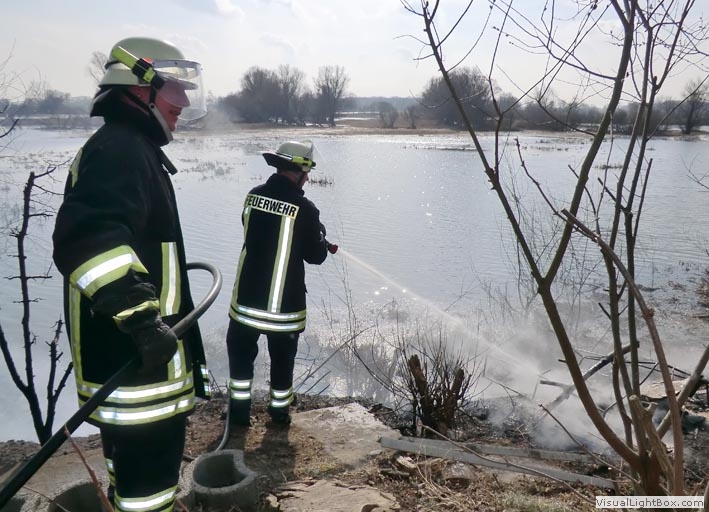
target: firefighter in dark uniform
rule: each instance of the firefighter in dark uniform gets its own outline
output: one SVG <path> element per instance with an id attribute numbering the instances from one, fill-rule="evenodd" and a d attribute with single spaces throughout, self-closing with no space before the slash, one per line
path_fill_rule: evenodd
<path id="1" fill-rule="evenodd" d="M 92 413 L 89 422 L 99 427 L 110 480 L 108 493 L 117 511 L 173 511 L 185 438 L 186 418 L 194 408 L 195 396 L 207 398 L 209 391 L 204 352 L 198 326 L 194 325 L 178 340 L 170 328 L 193 309 L 186 269 L 184 244 L 170 175 L 177 171 L 160 148 L 171 140 L 178 118 L 194 119 L 206 113 L 202 90 L 200 64 L 185 60 L 183 54 L 168 42 L 147 38 L 128 38 L 117 43 L 110 52 L 105 73 L 93 101 L 91 115 L 103 117 L 105 122 L 88 140 L 73 160 L 53 233 L 54 261 L 65 278 L 65 311 L 80 405 L 131 359 L 140 358 L 142 368 L 119 387 Z"/>
<path id="2" fill-rule="evenodd" d="M 268 409 L 272 422 L 279 424 L 290 424 L 289 407 L 294 398 L 293 385 L 293 373 L 299 335 L 306 327 L 306 293 L 304 263 L 321 264 L 328 254 L 328 244 L 325 238 L 325 229 L 319 218 L 319 211 L 312 202 L 305 197 L 302 189 L 314 164 L 312 143 L 285 142 L 274 152 L 263 153 L 266 162 L 277 170 L 265 183 L 254 188 L 247 195 L 243 206 L 242 221 L 244 229 L 244 242 L 239 261 L 229 314 L 230 318 L 227 336 L 230 376 L 230 424 L 249 426 L 255 358 L 258 352 L 257 340 L 261 334 L 266 334 L 270 359 L 270 399 Z"/>

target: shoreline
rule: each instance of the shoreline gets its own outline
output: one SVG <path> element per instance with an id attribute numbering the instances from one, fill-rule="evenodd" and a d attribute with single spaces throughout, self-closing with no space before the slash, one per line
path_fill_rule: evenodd
<path id="1" fill-rule="evenodd" d="M 390 128 L 382 128 L 376 120 L 352 123 L 346 122 L 334 126 L 322 126 L 310 125 L 304 126 L 269 123 L 220 123 L 201 128 L 195 128 L 183 127 L 176 132 L 177 136 L 187 133 L 211 133 L 252 132 L 312 132 L 333 135 L 415 135 L 423 136 L 430 135 L 458 135 L 470 137 L 469 131 L 427 124 L 416 128 L 398 127 Z M 592 138 L 593 134 L 586 131 L 508 130 L 501 130 L 499 134 L 542 136 L 552 138 Z M 709 137 L 709 130 L 697 130 L 689 134 L 684 134 L 678 130 L 660 132 L 651 139 L 672 139 L 703 140 Z M 495 130 L 477 130 L 476 134 L 483 137 L 494 136 Z M 615 138 L 627 138 L 627 134 L 615 134 Z M 607 138 L 612 135 L 608 133 Z"/>
<path id="2" fill-rule="evenodd" d="M 379 120 L 374 119 L 351 121 L 345 120 L 335 126 L 321 125 L 287 125 L 275 123 L 244 123 L 216 120 L 192 126 L 179 126 L 175 134 L 176 140 L 188 134 L 205 135 L 239 133 L 302 133 L 335 136 L 373 136 L 377 135 L 386 136 L 458 136 L 471 137 L 466 130 L 436 125 L 425 121 L 417 128 L 398 126 L 389 129 L 381 126 Z M 498 133 L 513 137 L 517 135 L 535 136 L 551 138 L 593 138 L 595 127 L 588 127 L 586 131 L 577 130 L 561 131 L 533 130 L 502 130 Z M 102 124 L 97 118 L 85 118 L 86 123 L 80 126 L 54 126 L 32 122 L 21 122 L 14 130 L 33 129 L 52 132 L 68 132 L 78 130 L 93 132 Z M 709 140 L 709 127 L 702 127 L 707 129 L 698 129 L 689 134 L 683 133 L 678 129 L 658 133 L 651 139 Z M 495 136 L 495 130 L 477 130 L 476 134 L 482 137 Z M 627 134 L 619 133 L 613 134 L 609 133 L 606 138 L 614 137 L 622 139 L 627 138 Z"/>

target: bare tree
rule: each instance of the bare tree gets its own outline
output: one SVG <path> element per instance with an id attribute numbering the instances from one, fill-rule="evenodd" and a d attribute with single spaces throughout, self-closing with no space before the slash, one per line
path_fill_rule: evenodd
<path id="1" fill-rule="evenodd" d="M 247 122 L 263 122 L 275 119 L 278 110 L 279 84 L 275 72 L 267 69 L 254 66 L 249 68 L 242 78 L 241 82 L 242 88 L 238 96 L 238 110 Z"/>
<path id="2" fill-rule="evenodd" d="M 59 347 L 63 324 L 61 319 L 56 323 L 53 338 L 45 343 L 49 352 L 49 369 L 46 381 L 46 417 L 44 417 L 34 374 L 34 355 L 33 350 L 37 344 L 37 336 L 31 331 L 31 304 L 38 299 L 32 297 L 29 286 L 31 282 L 51 279 L 49 272 L 39 275 L 33 275 L 28 272 L 25 245 L 29 232 L 30 221 L 34 218 L 46 218 L 52 215 L 51 209 L 33 197 L 36 189 L 45 194 L 49 193 L 37 182 L 55 171 L 56 167 L 50 167 L 44 172 L 37 174 L 31 172 L 24 188 L 21 226 L 11 230 L 11 234 L 16 240 L 18 267 L 18 275 L 6 278 L 19 281 L 21 298 L 19 302 L 22 306 L 21 330 L 25 372 L 24 381 L 18 370 L 10 347 L 20 343 L 11 343 L 0 325 L 0 349 L 12 380 L 25 398 L 29 406 L 35 431 L 40 443 L 44 443 L 51 438 L 58 399 L 72 371 L 72 365 L 70 361 L 59 378 L 57 374 L 63 353 Z"/>
<path id="3" fill-rule="evenodd" d="M 95 51 L 91 53 L 91 57 L 86 69 L 87 73 L 91 76 L 97 87 L 103 77 L 105 71 L 105 67 L 108 60 L 108 57 L 103 53 L 99 51 Z"/>
<path id="4" fill-rule="evenodd" d="M 491 101 L 491 92 L 487 78 L 478 68 L 460 67 L 450 71 L 449 77 L 460 97 L 460 103 L 465 110 L 468 117 L 476 128 L 480 129 L 486 127 L 486 124 L 493 114 L 493 109 Z M 430 80 L 422 95 L 422 103 L 428 108 L 431 115 L 440 123 L 447 126 L 462 128 L 461 117 L 457 109 L 456 103 L 452 101 L 451 94 L 444 79 L 440 77 L 435 77 Z"/>
<path id="5" fill-rule="evenodd" d="M 312 119 L 315 109 L 316 100 L 311 90 L 305 90 L 301 95 L 296 98 L 292 106 L 293 110 L 294 121 L 298 124 L 305 126 L 308 119 Z"/>
<path id="6" fill-rule="evenodd" d="M 380 120 L 383 128 L 393 129 L 399 116 L 399 112 L 391 103 L 386 101 L 382 101 L 377 104 L 377 108 L 379 115 Z"/>
<path id="7" fill-rule="evenodd" d="M 682 132 L 685 134 L 690 134 L 699 126 L 705 123 L 709 120 L 707 115 L 709 112 L 709 104 L 707 100 L 709 96 L 709 85 L 706 78 L 703 80 L 695 80 L 688 83 L 684 90 L 685 98 L 677 111 L 680 117 L 682 126 Z"/>
<path id="8" fill-rule="evenodd" d="M 281 65 L 276 72 L 276 79 L 278 83 L 280 91 L 280 96 L 278 106 L 278 114 L 283 121 L 289 124 L 294 122 L 296 118 L 297 104 L 303 93 L 305 73 L 299 69 L 286 65 Z"/>
<path id="9" fill-rule="evenodd" d="M 335 126 L 335 116 L 338 108 L 338 104 L 345 94 L 349 81 L 349 77 L 342 66 L 323 66 L 319 68 L 318 76 L 315 83 L 316 94 L 319 108 L 325 121 L 331 126 Z"/>
<path id="10" fill-rule="evenodd" d="M 311 93 L 304 84 L 305 76 L 304 72 L 288 65 L 282 65 L 276 71 L 256 66 L 249 68 L 241 78 L 241 88 L 239 92 L 227 95 L 218 101 L 219 108 L 223 110 L 234 120 L 238 119 L 248 123 L 277 122 L 292 123 L 304 125 L 314 109 L 314 101 Z"/>
<path id="11" fill-rule="evenodd" d="M 635 281 L 636 265 L 635 256 L 640 217 L 646 198 L 645 192 L 653 161 L 647 154 L 647 143 L 655 133 L 651 121 L 657 95 L 678 66 L 700 65 L 706 55 L 699 50 L 708 38 L 709 31 L 699 15 L 694 22 L 690 15 L 696 7 L 694 0 L 661 0 L 652 4 L 638 0 L 545 2 L 538 16 L 528 15 L 529 5 L 506 0 L 489 0 L 489 14 L 480 34 L 469 34 L 471 44 L 460 61 L 443 52 L 475 1 L 470 0 L 462 12 L 444 14 L 441 0 L 416 2 L 401 0 L 403 7 L 421 19 L 427 39 L 421 41 L 429 52 L 421 57 L 434 59 L 479 157 L 484 172 L 501 205 L 519 246 L 522 261 L 536 284 L 536 290 L 562 354 L 575 389 L 589 419 L 605 441 L 627 464 L 633 485 L 640 495 L 682 495 L 685 491 L 683 441 L 679 409 L 691 390 L 676 395 L 663 346 L 653 319 L 653 310 L 645 301 Z M 523 216 L 528 209 L 520 207 L 521 198 L 510 191 L 508 181 L 514 173 L 504 158 L 506 138 L 499 133 L 508 112 L 497 101 L 493 73 L 503 66 L 497 59 L 502 41 L 509 41 L 531 59 L 535 54 L 545 54 L 541 73 L 530 86 L 520 88 L 523 97 L 536 97 L 542 105 L 553 84 L 563 81 L 578 83 L 577 104 L 590 97 L 605 99 L 604 115 L 578 168 L 568 167 L 577 179 L 567 203 L 551 197 L 526 164 L 518 142 L 519 170 L 534 185 L 539 201 L 547 205 L 551 223 L 562 227 L 544 245 L 544 253 L 535 252 Z M 613 342 L 613 383 L 623 431 L 617 433 L 600 410 L 597 401 L 586 382 L 570 331 L 571 325 L 558 298 L 560 269 L 573 257 L 571 241 L 579 236 L 594 241 L 600 248 L 607 293 L 598 312 L 599 319 L 607 321 Z M 465 105 L 465 94 L 454 79 L 456 68 L 468 55 L 472 55 L 490 27 L 493 45 L 487 80 L 492 99 L 496 129 L 491 150 L 483 148 L 475 123 Z M 654 427 L 649 412 L 640 402 L 639 321 L 644 323 L 657 360 L 670 410 L 660 426 Z M 634 99 L 639 105 L 627 143 L 621 151 L 622 164 L 616 173 L 604 172 L 595 188 L 589 180 L 603 142 L 613 135 L 608 131 L 622 97 Z M 598 50 L 598 39 L 606 37 L 610 51 L 603 63 L 615 62 L 612 72 L 582 59 Z M 692 375 L 701 375 L 709 357 L 707 347 Z M 660 439 L 671 426 L 673 446 L 672 454 Z M 604 27 L 612 20 L 618 28 L 609 33 Z M 450 26 L 443 26 L 445 20 L 454 20 Z"/>

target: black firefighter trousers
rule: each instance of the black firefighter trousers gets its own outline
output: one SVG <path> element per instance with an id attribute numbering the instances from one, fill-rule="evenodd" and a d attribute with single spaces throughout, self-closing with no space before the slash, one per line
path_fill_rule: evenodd
<path id="1" fill-rule="evenodd" d="M 266 334 L 268 343 L 268 349 L 270 360 L 270 386 L 272 390 L 286 391 L 291 389 L 293 381 L 294 364 L 298 346 L 299 332 L 282 332 L 262 331 L 230 319 L 227 335 L 227 344 L 229 363 L 230 378 L 242 381 L 252 381 L 254 376 L 254 362 L 258 353 L 258 340 L 261 334 Z"/>
<path id="2" fill-rule="evenodd" d="M 173 488 L 178 485 L 180 466 L 184 449 L 187 416 L 182 415 L 147 424 L 120 426 L 105 426 L 100 429 L 104 455 L 106 459 L 111 484 L 107 496 L 116 506 L 114 494 L 122 499 L 146 498 Z M 172 501 L 158 508 L 150 508 L 150 510 L 172 510 Z M 117 512 L 126 509 L 118 507 Z"/>

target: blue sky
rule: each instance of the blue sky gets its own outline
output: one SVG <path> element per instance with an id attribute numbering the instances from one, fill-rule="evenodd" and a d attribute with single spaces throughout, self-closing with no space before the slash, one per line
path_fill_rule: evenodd
<path id="1" fill-rule="evenodd" d="M 168 40 L 180 47 L 188 58 L 203 64 L 206 89 L 219 96 L 238 90 L 241 76 L 250 67 L 256 65 L 273 69 L 282 64 L 289 64 L 304 71 L 310 84 L 322 65 L 342 65 L 350 78 L 349 93 L 359 96 L 417 96 L 437 72 L 432 60 L 416 61 L 422 46 L 412 36 L 424 37 L 421 18 L 406 11 L 399 0 L 125 0 L 119 2 L 112 0 L 11 0 L 2 7 L 3 29 L 0 33 L 0 62 L 9 57 L 0 73 L 0 86 L 9 76 L 24 85 L 41 80 L 51 88 L 76 95 L 92 95 L 95 87 L 86 70 L 92 51 L 108 52 L 115 42 L 127 36 L 147 35 Z M 544 65 L 544 60 L 515 50 L 510 44 L 503 44 L 494 71 L 497 81 L 505 90 L 517 94 L 516 88 L 530 87 Z M 469 15 L 446 47 L 446 56 L 451 63 L 467 53 L 474 35 L 485 20 L 489 11 L 487 0 L 476 0 Z M 489 71 L 494 42 L 492 38 L 481 41 L 465 63 Z M 600 44 L 586 51 L 586 56 L 601 69 L 614 62 L 611 47 Z M 453 22 L 468 0 L 444 0 L 440 19 L 442 28 Z M 697 71 L 683 68 L 669 85 L 668 94 L 679 92 L 689 76 L 701 75 Z M 543 7 L 544 0 L 521 0 L 514 3 L 530 13 Z M 572 94 L 572 86 L 560 80 L 555 87 L 563 98 Z M 575 2 L 558 0 L 559 5 L 569 7 Z M 697 17 L 707 8 L 701 0 Z M 500 21 L 492 19 L 490 26 Z"/>

